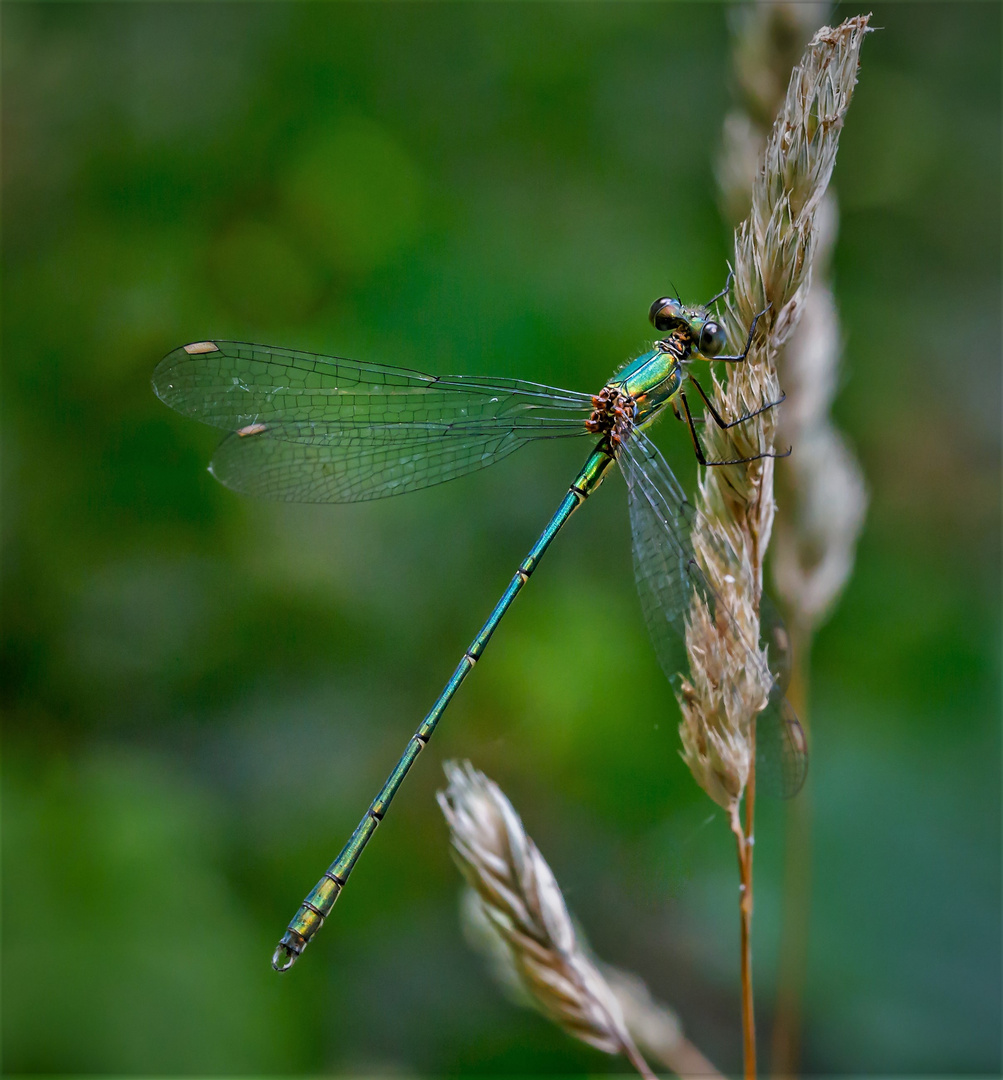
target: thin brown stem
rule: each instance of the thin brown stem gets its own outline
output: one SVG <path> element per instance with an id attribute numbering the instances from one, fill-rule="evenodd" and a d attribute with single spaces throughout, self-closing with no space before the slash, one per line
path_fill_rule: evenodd
<path id="1" fill-rule="evenodd" d="M 749 847 L 740 822 L 736 814 L 732 827 L 736 837 L 740 877 L 740 929 L 741 933 L 740 950 L 743 1042 L 744 1080 L 756 1080 L 756 1049 L 751 966 L 751 910 L 747 901 L 751 891 L 751 870 L 749 856 Z"/>
<path id="2" fill-rule="evenodd" d="M 753 906 L 753 867 L 755 788 L 755 721 L 753 720 L 750 732 L 752 758 L 745 795 L 745 816 L 744 829 L 736 803 L 732 811 L 731 826 L 736 839 L 740 878 L 740 954 L 744 1074 L 745 1080 L 756 1080 L 757 1071 L 756 1056 L 756 1042 L 752 974 L 751 929 Z"/>

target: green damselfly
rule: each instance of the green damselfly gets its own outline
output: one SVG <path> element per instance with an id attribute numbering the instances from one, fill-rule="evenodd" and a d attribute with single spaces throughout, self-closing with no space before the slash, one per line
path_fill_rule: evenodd
<path id="1" fill-rule="evenodd" d="M 410 370 L 238 342 L 204 341 L 177 348 L 160 362 L 152 378 L 156 395 L 180 413 L 229 432 L 214 455 L 210 470 L 219 481 L 238 492 L 279 500 L 323 503 L 371 500 L 430 486 L 489 466 L 530 441 L 596 435 L 598 440 L 556 511 L 516 573 L 337 859 L 307 896 L 276 949 L 272 965 L 281 972 L 291 966 L 321 926 L 415 759 L 428 741 L 451 698 L 483 652 L 497 625 L 570 515 L 596 490 L 614 461 L 619 465 L 628 486 L 635 572 L 646 623 L 663 670 L 672 681 L 688 668 L 683 636 L 694 591 L 703 598 L 772 688 L 766 709 L 757 719 L 757 741 L 785 796 L 796 793 L 808 767 L 803 730 L 783 695 L 785 656 L 764 658 L 756 642 L 743 642 L 735 622 L 699 567 L 689 540 L 697 512 L 645 430 L 668 406 L 687 424 L 697 458 L 704 465 L 735 464 L 777 454 L 767 448 L 754 457 L 711 462 L 705 454 L 686 395 L 687 381 L 696 389 L 714 422 L 726 429 L 780 403 L 767 402 L 751 413 L 726 421 L 687 366 L 694 359 L 742 363 L 752 343 L 757 321 L 753 320 L 743 352 L 725 356 L 726 334 L 709 308 L 724 292 L 705 306 L 687 306 L 676 298 L 660 298 L 651 306 L 650 319 L 663 338 L 616 373 L 598 395 L 562 390 L 526 381 L 465 376 L 437 377 Z"/>

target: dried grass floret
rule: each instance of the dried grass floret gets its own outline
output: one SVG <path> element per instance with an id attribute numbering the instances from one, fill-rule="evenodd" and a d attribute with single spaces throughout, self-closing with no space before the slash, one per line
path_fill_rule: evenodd
<path id="1" fill-rule="evenodd" d="M 437 798 L 449 825 L 454 858 L 468 885 L 462 900 L 463 925 L 471 943 L 486 956 L 493 975 L 513 1001 L 535 1008 L 576 1038 L 606 1053 L 624 1055 L 645 1078 L 654 1076 L 636 1045 L 642 1041 L 660 1061 L 684 1075 L 717 1076 L 716 1071 L 684 1037 L 676 1014 L 655 1002 L 637 977 L 602 964 L 594 958 L 569 913 L 555 878 L 502 789 L 467 762 L 444 764 L 449 785 Z"/>
<path id="2" fill-rule="evenodd" d="M 867 17 L 861 16 L 817 32 L 793 74 L 754 181 L 749 214 L 735 232 L 734 283 L 723 317 L 732 341 L 742 341 L 755 316 L 760 313 L 757 335 L 745 363 L 732 366 L 727 384 L 713 380 L 715 405 L 724 416 L 739 416 L 781 396 L 776 367 L 776 354 L 799 321 L 811 280 L 818 210 L 834 166 L 839 136 L 855 83 L 860 46 L 867 31 Z M 734 818 L 754 761 L 754 718 L 765 705 L 771 686 L 765 652 L 758 663 L 749 663 L 748 644 L 760 641 L 759 612 L 764 558 L 771 534 L 775 507 L 773 493 L 774 459 L 767 457 L 753 462 L 705 469 L 698 486 L 697 501 L 700 511 L 692 539 L 697 559 L 730 614 L 710 613 L 699 597 L 692 601 L 687 636 L 691 672 L 680 688 L 682 754 L 698 782 Z M 708 451 L 715 458 L 751 457 L 773 450 L 777 437 L 778 411 L 773 408 L 724 433 L 707 423 Z"/>
<path id="3" fill-rule="evenodd" d="M 506 947 L 521 986 L 540 1010 L 571 1035 L 606 1053 L 626 1055 L 644 1075 L 652 1075 L 629 1035 L 619 1003 L 595 965 L 579 945 L 575 929 L 554 876 L 525 829 L 513 807 L 498 786 L 469 764 L 446 763 L 444 767 L 449 785 L 437 798 L 450 828 L 452 848 L 457 866 L 482 903 L 482 912 Z"/>

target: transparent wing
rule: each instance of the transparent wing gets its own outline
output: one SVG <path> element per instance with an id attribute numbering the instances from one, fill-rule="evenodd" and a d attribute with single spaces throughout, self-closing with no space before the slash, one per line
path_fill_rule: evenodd
<path id="1" fill-rule="evenodd" d="M 689 667 L 684 639 L 686 615 L 694 588 L 705 592 L 704 578 L 694 558 L 689 539 L 696 510 L 688 500 L 668 466 L 658 469 L 657 450 L 642 432 L 635 431 L 627 442 L 621 444 L 618 458 L 628 489 L 635 575 L 645 621 L 660 664 L 672 683 Z"/>
<path id="2" fill-rule="evenodd" d="M 399 431 L 376 437 L 370 432 L 354 435 L 350 429 L 340 429 L 332 441 L 282 438 L 284 425 L 252 437 L 232 433 L 219 445 L 209 469 L 221 483 L 244 494 L 281 501 L 331 503 L 372 500 L 423 488 L 478 470 L 502 459 L 527 442 L 510 429 L 437 437 L 428 432 Z"/>
<path id="3" fill-rule="evenodd" d="M 288 501 L 339 502 L 378 498 L 440 483 L 491 464 L 531 440 L 585 435 L 584 421 L 591 409 L 591 396 L 519 380 L 460 376 L 436 377 L 415 371 L 240 342 L 206 341 L 175 349 L 157 366 L 152 380 L 156 394 L 168 405 L 185 415 L 230 432 L 213 458 L 212 473 L 226 485 L 244 493 Z"/>
<path id="4" fill-rule="evenodd" d="M 739 645 L 747 651 L 751 665 L 762 664 L 758 651 L 742 639 L 737 623 L 708 582 L 693 553 L 690 537 L 699 512 L 686 496 L 661 453 L 643 432 L 635 430 L 619 449 L 618 459 L 628 487 L 635 573 L 644 618 L 662 669 L 674 686 L 689 666 L 685 645 L 686 620 L 694 591 L 704 600 L 719 624 L 730 625 Z M 803 784 L 808 764 L 804 732 L 773 674 L 764 673 L 772 684 L 767 706 L 757 718 L 757 785 L 784 798 L 796 794 Z"/>
<path id="5" fill-rule="evenodd" d="M 767 650 L 769 667 L 775 681 L 785 693 L 790 681 L 793 660 L 790 637 L 778 610 L 768 593 L 763 592 L 760 599 L 760 625 L 761 639 Z"/>
<path id="6" fill-rule="evenodd" d="M 591 395 L 552 388 L 520 380 L 454 376 L 438 377 L 411 370 L 240 342 L 214 341 L 180 347 L 166 356 L 154 370 L 153 387 L 161 400 L 184 415 L 232 432 L 256 423 L 296 422 L 304 434 L 311 422 L 330 425 L 448 424 L 501 418 L 533 430 L 545 428 L 548 435 L 561 435 L 591 409 Z"/>
<path id="7" fill-rule="evenodd" d="M 757 786 L 767 793 L 789 798 L 799 794 L 807 776 L 808 762 L 808 750 L 805 732 L 795 712 L 778 684 L 774 683 L 767 706 L 757 718 L 756 727 Z"/>

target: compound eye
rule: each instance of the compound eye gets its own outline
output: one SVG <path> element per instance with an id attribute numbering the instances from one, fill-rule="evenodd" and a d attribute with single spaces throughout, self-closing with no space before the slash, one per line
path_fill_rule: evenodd
<path id="1" fill-rule="evenodd" d="M 722 326 L 714 321 L 709 321 L 704 324 L 700 337 L 698 350 L 706 356 L 715 356 L 723 350 L 726 344 L 726 334 Z"/>
<path id="2" fill-rule="evenodd" d="M 657 330 L 664 332 L 671 330 L 678 326 L 682 320 L 682 305 L 678 299 L 664 297 L 656 300 L 651 306 L 649 313 L 649 319 Z"/>

